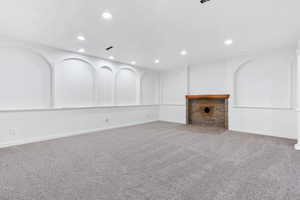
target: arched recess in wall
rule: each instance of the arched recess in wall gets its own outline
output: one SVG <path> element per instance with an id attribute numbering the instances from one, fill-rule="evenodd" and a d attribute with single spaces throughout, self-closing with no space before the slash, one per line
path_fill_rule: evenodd
<path id="1" fill-rule="evenodd" d="M 119 105 L 133 105 L 137 104 L 138 86 L 138 76 L 136 70 L 132 68 L 128 67 L 124 67 L 120 68 L 116 75 L 116 104 Z"/>
<path id="2" fill-rule="evenodd" d="M 145 72 L 147 73 L 144 73 L 141 79 L 141 103 L 145 105 L 153 104 L 157 104 L 158 102 L 158 92 L 157 94 L 158 88 L 158 81 L 156 77 L 153 73 Z"/>
<path id="3" fill-rule="evenodd" d="M 81 58 L 71 58 L 67 58 L 55 65 L 55 105 L 58 107 L 72 107 L 91 106 L 95 105 L 95 69 L 93 65 L 89 62 Z"/>
<path id="4" fill-rule="evenodd" d="M 241 64 L 235 72 L 234 75 L 234 100 L 235 106 L 240 107 L 248 107 L 261 108 L 278 109 L 276 108 L 285 109 L 289 109 L 291 106 L 291 99 L 292 77 L 291 75 L 292 71 L 292 67 L 291 60 L 290 56 L 275 56 L 271 57 L 264 57 L 257 59 L 249 60 Z"/>
<path id="5" fill-rule="evenodd" d="M 114 72 L 111 67 L 105 66 L 103 66 L 98 69 L 98 73 L 97 92 L 97 103 L 100 105 L 113 105 L 113 101 L 114 83 Z"/>
<path id="6" fill-rule="evenodd" d="M 0 109 L 24 109 L 45 108 L 49 108 L 51 105 L 52 69 L 51 65 L 45 57 L 38 53 L 33 51 L 33 50 L 21 47 L 0 47 L 0 100 Z"/>

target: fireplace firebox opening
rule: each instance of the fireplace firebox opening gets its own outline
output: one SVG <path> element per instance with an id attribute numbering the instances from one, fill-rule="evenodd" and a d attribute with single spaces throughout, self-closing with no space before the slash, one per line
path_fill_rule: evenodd
<path id="1" fill-rule="evenodd" d="M 186 118 L 187 116 L 186 124 L 191 125 L 196 125 L 202 127 L 223 128 L 228 129 L 228 100 L 230 96 L 228 93 L 223 95 L 190 95 L 186 96 L 187 103 L 186 112 Z"/>
<path id="2" fill-rule="evenodd" d="M 210 111 L 211 111 L 209 107 L 205 107 L 204 110 L 205 113 L 210 113 Z"/>

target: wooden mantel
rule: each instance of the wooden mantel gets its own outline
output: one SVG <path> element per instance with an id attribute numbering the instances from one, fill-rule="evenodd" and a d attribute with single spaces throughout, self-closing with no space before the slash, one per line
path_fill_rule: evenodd
<path id="1" fill-rule="evenodd" d="M 220 94 L 216 95 L 186 95 L 186 99 L 229 99 L 230 95 L 228 94 Z"/>

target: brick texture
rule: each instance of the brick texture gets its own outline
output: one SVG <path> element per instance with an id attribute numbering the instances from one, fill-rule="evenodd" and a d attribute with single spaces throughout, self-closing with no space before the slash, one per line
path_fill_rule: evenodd
<path id="1" fill-rule="evenodd" d="M 228 100 L 226 99 L 189 99 L 187 103 L 187 122 L 188 124 L 197 125 L 204 127 L 213 127 L 228 128 Z"/>

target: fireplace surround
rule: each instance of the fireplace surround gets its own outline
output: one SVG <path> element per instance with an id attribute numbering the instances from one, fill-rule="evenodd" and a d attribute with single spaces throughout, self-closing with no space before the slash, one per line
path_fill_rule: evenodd
<path id="1" fill-rule="evenodd" d="M 203 127 L 222 128 L 228 129 L 228 100 L 230 96 L 229 94 L 224 94 L 220 95 L 186 95 L 186 117 L 187 115 L 186 123 L 189 125 L 195 125 Z"/>

